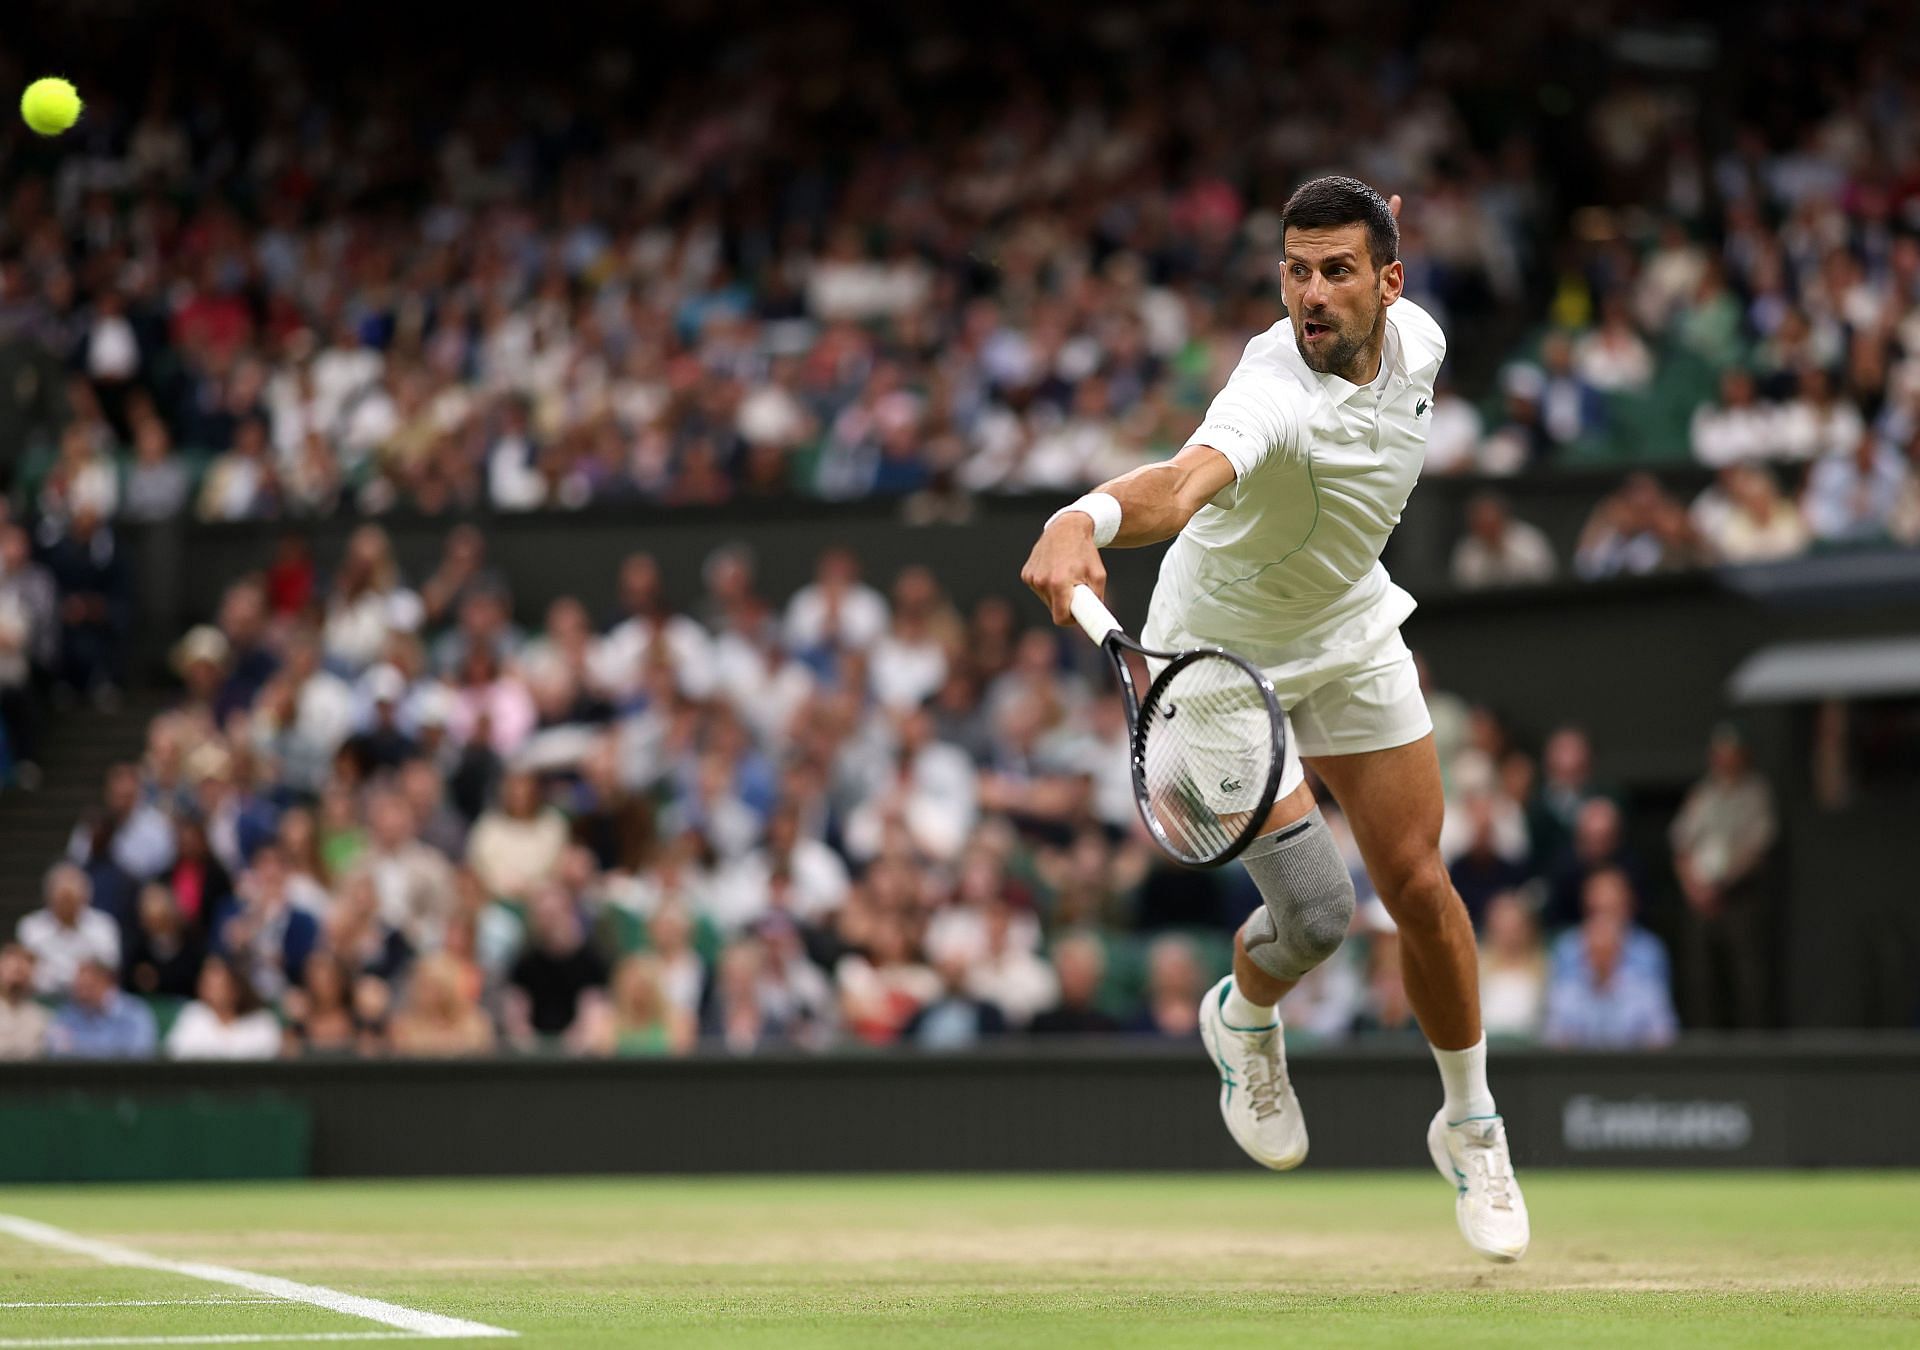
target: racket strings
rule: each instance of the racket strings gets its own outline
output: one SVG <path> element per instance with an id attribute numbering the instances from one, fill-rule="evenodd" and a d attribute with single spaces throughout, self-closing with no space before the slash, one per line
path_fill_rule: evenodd
<path id="1" fill-rule="evenodd" d="M 1225 656 L 1203 655 L 1180 666 L 1143 709 L 1140 727 L 1140 785 L 1145 806 L 1176 853 L 1190 861 L 1213 860 L 1230 850 L 1244 831 L 1251 811 L 1264 810 L 1274 759 L 1273 720 L 1263 688 L 1249 671 Z"/>

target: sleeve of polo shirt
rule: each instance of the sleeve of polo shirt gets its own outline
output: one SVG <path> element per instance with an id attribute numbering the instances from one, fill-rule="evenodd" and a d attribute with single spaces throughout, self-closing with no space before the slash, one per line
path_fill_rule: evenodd
<path id="1" fill-rule="evenodd" d="M 1292 458 L 1299 454 L 1302 420 L 1299 389 L 1283 377 L 1251 367 L 1245 359 L 1215 397 L 1200 427 L 1188 438 L 1187 444 L 1209 445 L 1227 457 L 1235 470 L 1236 486 L 1271 457 Z"/>

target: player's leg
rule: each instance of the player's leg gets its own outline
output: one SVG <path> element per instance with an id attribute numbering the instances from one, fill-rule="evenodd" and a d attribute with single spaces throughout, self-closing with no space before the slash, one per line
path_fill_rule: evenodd
<path id="1" fill-rule="evenodd" d="M 1268 1167 L 1283 1171 L 1304 1161 L 1309 1144 L 1303 1116 L 1287 1072 L 1283 1024 L 1276 1006 L 1297 981 L 1340 945 L 1355 907 L 1351 878 L 1312 797 L 1290 735 L 1279 795 L 1264 823 L 1265 828 L 1239 858 L 1262 895 L 1262 903 L 1235 934 L 1232 972 L 1204 996 L 1199 1018 L 1203 1039 L 1221 1075 L 1220 1109 L 1231 1133 L 1250 1157 Z M 1259 732 L 1265 732 L 1265 711 L 1261 711 Z"/>
<path id="2" fill-rule="evenodd" d="M 1370 752 L 1309 758 L 1309 764 L 1328 786 L 1348 820 L 1374 885 L 1398 928 L 1403 977 L 1408 999 L 1430 1043 L 1446 1051 L 1468 1050 L 1482 1039 L 1479 1015 L 1477 951 L 1470 918 L 1451 882 L 1438 846 L 1445 802 L 1431 733 L 1409 744 Z M 1458 1103 L 1464 1106 L 1485 1106 L 1490 1099 Z M 1483 1089 L 1477 1084 L 1471 1090 L 1476 1098 Z"/>
<path id="3" fill-rule="evenodd" d="M 1444 1104 L 1428 1126 L 1428 1149 L 1438 1171 L 1456 1187 L 1456 1220 L 1471 1248 L 1492 1260 L 1511 1261 L 1523 1256 L 1530 1239 L 1530 1222 L 1512 1166 L 1504 1126 L 1486 1081 L 1486 1045 L 1480 1027 L 1476 950 L 1470 920 L 1442 862 L 1438 842 L 1444 806 L 1437 757 L 1430 732 L 1416 742 L 1376 751 L 1314 758 L 1309 762 L 1329 787 L 1347 817 L 1371 877 L 1398 930 L 1403 980 L 1409 1001 L 1431 1043 L 1445 1091 Z"/>
<path id="4" fill-rule="evenodd" d="M 1493 1260 L 1515 1260 L 1530 1241 L 1528 1215 L 1512 1170 L 1504 1129 L 1486 1079 L 1486 1047 L 1480 1024 L 1476 950 L 1470 921 L 1438 850 L 1445 801 L 1437 756 L 1412 657 L 1397 639 L 1371 664 L 1316 691 L 1293 710 L 1301 752 L 1341 805 L 1372 880 L 1398 929 L 1403 979 L 1409 1001 L 1431 1043 L 1446 1097 L 1428 1129 L 1429 1150 L 1437 1169 L 1456 1187 L 1458 1224 L 1471 1247 Z"/>

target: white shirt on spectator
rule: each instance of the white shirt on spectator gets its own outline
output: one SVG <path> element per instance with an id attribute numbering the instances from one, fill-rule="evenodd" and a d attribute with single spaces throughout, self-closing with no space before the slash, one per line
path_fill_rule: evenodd
<path id="1" fill-rule="evenodd" d="M 878 640 L 872 650 L 869 677 L 873 693 L 885 708 L 899 710 L 917 706 L 939 689 L 947 678 L 948 666 L 944 645 L 930 636 L 916 642 L 908 642 L 889 632 Z"/>
<path id="2" fill-rule="evenodd" d="M 1543 532 L 1523 521 L 1509 520 L 1498 548 L 1492 546 L 1476 535 L 1467 535 L 1456 544 L 1451 563 L 1452 579 L 1456 585 L 1471 589 L 1547 582 L 1555 576 L 1557 564 L 1552 548 Z"/>
<path id="3" fill-rule="evenodd" d="M 210 1007 L 197 1001 L 183 1008 L 164 1041 L 166 1057 L 173 1059 L 259 1060 L 278 1057 L 281 1045 L 280 1026 L 272 1013 L 262 1009 L 223 1023 Z"/>
<path id="4" fill-rule="evenodd" d="M 1779 409 L 1776 437 L 1780 455 L 1794 461 L 1810 460 L 1829 453 L 1845 454 L 1857 444 L 1866 426 L 1857 408 L 1849 402 L 1833 402 L 1823 409 L 1808 400 L 1796 400 Z"/>
<path id="5" fill-rule="evenodd" d="M 823 842 L 802 836 L 795 843 L 788 860 L 790 883 L 786 901 L 787 910 L 802 922 L 816 923 L 842 907 L 851 885 L 847 867 L 837 854 Z M 774 908 L 772 882 L 774 869 L 772 858 L 761 848 L 720 871 L 709 893 L 706 911 L 717 925 L 732 933 L 759 920 Z"/>
<path id="6" fill-rule="evenodd" d="M 1755 404 L 1734 408 L 1706 405 L 1696 410 L 1691 421 L 1691 440 L 1694 457 L 1701 463 L 1717 468 L 1736 463 L 1771 458 L 1780 451 L 1779 428 L 1775 411 L 1767 405 Z"/>
<path id="7" fill-rule="evenodd" d="M 1485 422 L 1470 402 L 1450 394 L 1435 394 L 1424 464 L 1424 471 L 1440 474 L 1468 472 L 1475 468 L 1479 457 Z"/>
<path id="8" fill-rule="evenodd" d="M 649 619 L 628 618 L 594 643 L 588 658 L 588 670 L 595 683 L 619 697 L 630 695 L 642 686 L 657 628 Z M 692 699 L 705 699 L 713 693 L 717 677 L 713 644 L 703 626 L 685 615 L 670 616 L 660 629 L 681 692 Z"/>
<path id="9" fill-rule="evenodd" d="M 855 582 L 842 591 L 836 616 L 831 615 L 827 596 L 820 584 L 809 584 L 794 595 L 786 610 L 784 628 L 789 647 L 801 651 L 824 647 L 831 639 L 836 646 L 869 649 L 888 628 L 889 614 L 887 603 L 878 591 L 862 583 Z"/>
<path id="10" fill-rule="evenodd" d="M 34 980 L 36 992 L 43 995 L 63 995 L 69 988 L 82 962 L 95 959 L 118 971 L 120 961 L 120 938 L 118 926 L 109 916 L 93 908 L 82 909 L 73 927 L 63 926 L 50 911 L 43 908 L 21 918 L 17 931 L 18 941 L 35 957 Z"/>
<path id="11" fill-rule="evenodd" d="M 725 698 L 762 743 L 783 739 L 795 714 L 813 693 L 816 681 L 812 672 L 799 662 L 784 658 L 770 673 L 766 654 L 752 641 L 737 633 L 724 633 L 714 643 L 716 691 Z"/>
<path id="12" fill-rule="evenodd" d="M 530 443 L 523 437 L 509 435 L 494 442 L 487 454 L 488 496 L 493 505 L 500 510 L 521 511 L 536 509 L 546 502 L 548 485 L 545 477 L 536 466 Z"/>
<path id="13" fill-rule="evenodd" d="M 971 831 L 978 809 L 978 785 L 972 759 L 958 747 L 937 742 L 927 745 L 914 755 L 902 780 L 896 777 L 879 785 L 849 814 L 844 838 L 852 857 L 863 861 L 878 856 L 884 843 L 887 818 L 897 807 L 915 844 L 927 855 L 946 862 L 957 857 Z"/>

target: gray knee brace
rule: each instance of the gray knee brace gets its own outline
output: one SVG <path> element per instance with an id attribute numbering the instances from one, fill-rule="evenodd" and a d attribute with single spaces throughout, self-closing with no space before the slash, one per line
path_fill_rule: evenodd
<path id="1" fill-rule="evenodd" d="M 1263 897 L 1264 907 L 1253 912 L 1240 931 L 1249 958 L 1263 971 L 1283 980 L 1297 980 L 1332 955 L 1344 939 L 1356 908 L 1356 890 L 1328 826 L 1317 808 L 1306 817 L 1278 831 L 1258 837 L 1240 857 Z"/>

